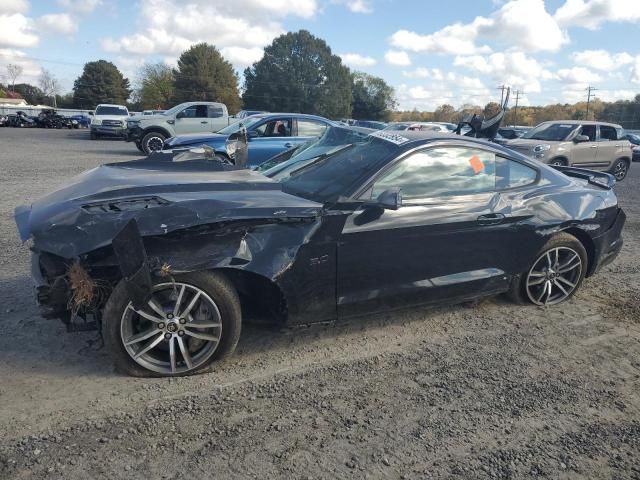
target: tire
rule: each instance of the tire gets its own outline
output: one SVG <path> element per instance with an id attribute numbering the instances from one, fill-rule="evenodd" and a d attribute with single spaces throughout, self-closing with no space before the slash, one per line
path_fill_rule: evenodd
<path id="1" fill-rule="evenodd" d="M 102 333 L 105 345 L 111 354 L 117 371 L 136 377 L 166 377 L 192 375 L 209 371 L 213 362 L 227 357 L 233 353 L 239 339 L 241 330 L 241 311 L 239 299 L 234 287 L 223 274 L 209 272 L 196 272 L 177 275 L 170 280 L 155 281 L 153 300 L 167 313 L 161 319 L 157 312 L 148 307 L 144 310 L 166 323 L 161 324 L 148 320 L 129 309 L 130 302 L 125 282 L 121 280 L 111 294 L 103 310 Z M 170 318 L 176 301 L 167 294 L 177 296 L 185 286 L 181 311 L 186 311 L 193 298 L 192 292 L 201 291 L 200 295 L 186 324 L 181 327 L 182 319 Z M 194 332 L 217 338 L 217 343 L 194 337 Z M 213 314 L 215 319 L 205 318 L 205 324 L 195 319 L 204 312 Z M 158 340 L 158 344 L 135 360 L 134 356 Z M 210 328 L 189 326 L 199 324 L 206 325 L 207 320 L 221 324 Z M 191 367 L 182 352 L 182 347 L 188 349 Z M 134 339 L 135 343 L 125 346 L 124 338 Z M 175 358 L 172 366 L 170 352 L 172 342 Z M 145 340 L 138 341 L 133 338 L 142 334 Z M 131 325 L 137 326 L 140 330 L 130 330 Z M 184 335 L 180 336 L 180 329 L 184 329 Z M 149 332 L 150 336 L 144 337 Z"/>
<path id="2" fill-rule="evenodd" d="M 626 178 L 629 168 L 629 163 L 624 159 L 617 159 L 613 164 L 609 172 L 615 177 L 618 182 L 623 180 Z"/>
<path id="3" fill-rule="evenodd" d="M 553 158 L 549 163 L 549 165 L 554 166 L 568 166 L 568 161 L 562 158 Z"/>
<path id="4" fill-rule="evenodd" d="M 90 138 L 91 140 L 95 140 L 99 138 L 97 133 L 93 132 L 90 132 Z"/>
<path id="5" fill-rule="evenodd" d="M 162 133 L 156 132 L 150 132 L 143 136 L 141 141 L 142 151 L 148 155 L 154 151 L 158 151 L 162 149 L 162 145 L 166 137 Z"/>
<path id="6" fill-rule="evenodd" d="M 510 288 L 509 295 L 514 302 L 520 304 L 553 305 L 561 303 L 571 298 L 580 287 L 588 267 L 588 258 L 586 250 L 580 241 L 572 235 L 565 233 L 559 233 L 550 239 L 537 254 L 526 271 L 515 277 Z M 579 257 L 579 269 L 574 269 L 566 272 L 562 272 L 563 265 L 567 268 L 577 263 Z M 552 267 L 547 272 L 541 266 Z M 554 264 L 549 266 L 549 259 Z M 559 257 L 554 256 L 557 250 Z M 542 291 L 542 298 L 538 297 Z M 548 288 L 552 290 L 546 293 Z"/>
<path id="7" fill-rule="evenodd" d="M 140 152 L 144 153 L 144 151 L 141 144 L 139 144 L 141 143 L 136 141 L 135 144 L 137 148 Z"/>

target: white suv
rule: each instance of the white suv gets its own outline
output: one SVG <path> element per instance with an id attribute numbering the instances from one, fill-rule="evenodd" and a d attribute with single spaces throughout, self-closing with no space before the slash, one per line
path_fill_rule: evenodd
<path id="1" fill-rule="evenodd" d="M 124 136 L 126 131 L 126 124 L 129 114 L 127 107 L 122 105 L 108 104 L 101 104 L 96 107 L 90 126 L 90 133 L 91 139 L 96 139 L 102 136 Z"/>

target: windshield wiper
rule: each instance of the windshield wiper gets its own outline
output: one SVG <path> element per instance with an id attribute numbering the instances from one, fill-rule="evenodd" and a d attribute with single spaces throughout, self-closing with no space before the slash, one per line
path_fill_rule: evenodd
<path id="1" fill-rule="evenodd" d="M 294 170 L 289 173 L 289 177 L 293 177 L 293 176 L 298 174 L 310 167 L 316 165 L 329 158 L 330 158 L 339 153 L 346 150 L 355 144 L 348 144 L 336 150 L 330 152 L 326 152 L 318 156 L 310 162 Z"/>

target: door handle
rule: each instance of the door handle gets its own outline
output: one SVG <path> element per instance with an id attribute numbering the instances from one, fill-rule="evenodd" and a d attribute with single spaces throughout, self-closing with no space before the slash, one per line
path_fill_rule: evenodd
<path id="1" fill-rule="evenodd" d="M 505 218 L 505 214 L 496 213 L 487 214 L 481 215 L 477 218 L 478 223 L 482 225 L 493 225 L 502 223 Z"/>
<path id="2" fill-rule="evenodd" d="M 293 146 L 294 145 L 290 142 L 288 142 L 284 144 L 285 149 L 286 148 L 289 148 Z"/>
<path id="3" fill-rule="evenodd" d="M 207 124 L 210 122 L 206 121 L 202 121 L 199 123 L 203 124 Z"/>

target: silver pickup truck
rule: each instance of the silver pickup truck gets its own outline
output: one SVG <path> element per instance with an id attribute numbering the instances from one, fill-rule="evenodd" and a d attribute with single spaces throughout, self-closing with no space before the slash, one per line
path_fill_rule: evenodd
<path id="1" fill-rule="evenodd" d="M 127 120 L 127 127 L 125 139 L 130 142 L 135 142 L 138 149 L 146 154 L 156 151 L 161 150 L 165 139 L 177 135 L 215 132 L 229 125 L 229 117 L 226 105 L 220 102 L 188 102 L 177 105 L 165 112 L 152 115 L 139 115 L 131 117 Z"/>

